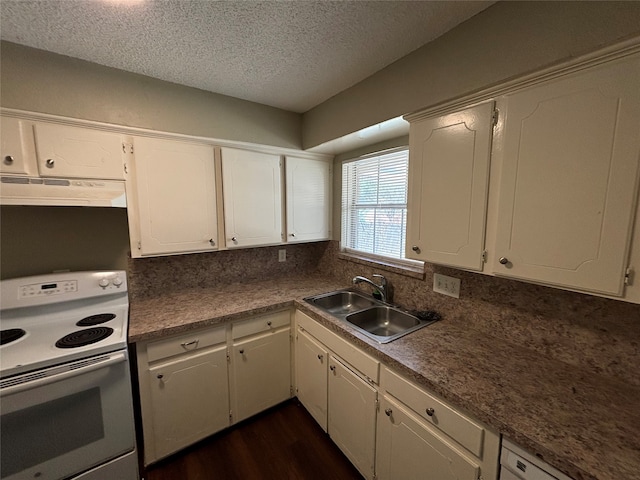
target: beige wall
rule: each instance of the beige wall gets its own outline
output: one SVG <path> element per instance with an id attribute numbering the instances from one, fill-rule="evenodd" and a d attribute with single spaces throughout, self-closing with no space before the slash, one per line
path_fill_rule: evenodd
<path id="1" fill-rule="evenodd" d="M 300 114 L 167 82 L 7 42 L 0 44 L 0 104 L 5 107 L 156 130 L 299 149 L 301 145 L 301 118 Z"/>
<path id="2" fill-rule="evenodd" d="M 361 82 L 329 99 L 303 115 L 303 148 L 310 148 L 374 124 L 439 103 L 589 52 L 629 37 L 640 35 L 640 2 L 499 2 L 433 42 L 417 50 Z"/>

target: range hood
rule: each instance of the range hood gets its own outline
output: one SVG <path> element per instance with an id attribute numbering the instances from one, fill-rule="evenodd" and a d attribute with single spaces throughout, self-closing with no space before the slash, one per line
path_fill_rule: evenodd
<path id="1" fill-rule="evenodd" d="M 55 206 L 85 206 L 126 208 L 125 181 L 105 180 L 49 178 L 18 176 L 0 176 L 0 205 L 32 205 Z"/>

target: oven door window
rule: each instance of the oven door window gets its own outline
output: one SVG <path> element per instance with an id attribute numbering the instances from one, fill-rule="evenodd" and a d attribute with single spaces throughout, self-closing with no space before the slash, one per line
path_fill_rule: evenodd
<path id="1" fill-rule="evenodd" d="M 130 385 L 127 363 L 124 361 L 84 373 L 81 368 L 76 375 L 33 388 L 24 389 L 18 393 L 2 396 L 1 402 L 2 414 L 0 418 L 0 470 L 2 479 L 42 478 L 55 479 L 79 473 L 133 449 L 134 445 Z"/>

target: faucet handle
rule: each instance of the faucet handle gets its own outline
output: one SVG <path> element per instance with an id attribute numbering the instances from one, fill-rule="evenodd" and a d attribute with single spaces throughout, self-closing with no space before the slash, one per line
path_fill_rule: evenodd
<path id="1" fill-rule="evenodd" d="M 373 274 L 372 277 L 381 279 L 380 280 L 381 284 L 383 287 L 387 285 L 387 281 L 385 277 L 383 275 L 379 274 Z"/>

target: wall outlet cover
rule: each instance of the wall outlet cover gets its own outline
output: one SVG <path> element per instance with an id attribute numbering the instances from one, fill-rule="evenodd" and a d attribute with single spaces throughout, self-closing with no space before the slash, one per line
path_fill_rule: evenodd
<path id="1" fill-rule="evenodd" d="M 285 262 L 286 260 L 286 249 L 279 249 L 278 252 L 278 261 L 281 262 Z"/>
<path id="2" fill-rule="evenodd" d="M 434 273 L 433 286 L 433 291 L 439 293 L 450 296 L 455 298 L 459 298 L 460 286 L 461 282 L 459 278 L 452 277 L 436 273 Z"/>

